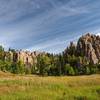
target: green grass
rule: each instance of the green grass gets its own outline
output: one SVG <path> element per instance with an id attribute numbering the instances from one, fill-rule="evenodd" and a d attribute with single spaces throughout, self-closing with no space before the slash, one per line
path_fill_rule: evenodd
<path id="1" fill-rule="evenodd" d="M 3 73 L 1 74 L 0 75 L 0 100 L 100 100 L 100 75 L 83 76 L 79 76 L 67 77 L 69 76 L 63 77 L 45 77 L 31 76 L 24 76 L 8 74 Z"/>

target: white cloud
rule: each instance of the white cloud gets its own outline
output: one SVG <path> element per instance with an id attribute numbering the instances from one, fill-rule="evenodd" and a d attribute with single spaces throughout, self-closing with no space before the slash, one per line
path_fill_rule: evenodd
<path id="1" fill-rule="evenodd" d="M 97 33 L 95 34 L 100 36 L 100 33 Z"/>

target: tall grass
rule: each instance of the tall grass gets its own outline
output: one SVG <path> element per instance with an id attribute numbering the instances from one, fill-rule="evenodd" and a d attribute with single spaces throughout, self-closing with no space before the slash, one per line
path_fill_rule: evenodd
<path id="1" fill-rule="evenodd" d="M 2 74 L 0 77 L 0 100 L 100 100 L 100 75 L 83 76 L 63 77 L 47 77 L 29 76 L 24 76 L 16 75 L 4 74 L 4 78 Z"/>

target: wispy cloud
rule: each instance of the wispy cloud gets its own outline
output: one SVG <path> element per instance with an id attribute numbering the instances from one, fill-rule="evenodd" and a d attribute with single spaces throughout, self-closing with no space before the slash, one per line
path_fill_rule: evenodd
<path id="1" fill-rule="evenodd" d="M 6 48 L 10 47 L 18 49 L 27 49 L 34 50 L 32 49 L 41 50 L 45 50 L 51 52 L 59 52 L 63 50 L 67 46 L 70 41 L 75 40 L 83 33 L 88 32 L 99 32 L 100 20 L 99 21 L 100 16 L 99 11 L 100 1 L 93 1 L 89 0 L 85 1 L 77 0 L 42 0 L 44 1 L 38 0 L 0 0 L 0 36 L 1 34 L 0 40 L 0 44 L 3 44 Z"/>

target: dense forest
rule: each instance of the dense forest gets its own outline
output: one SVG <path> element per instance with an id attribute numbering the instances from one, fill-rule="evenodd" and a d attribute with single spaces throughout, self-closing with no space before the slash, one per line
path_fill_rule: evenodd
<path id="1" fill-rule="evenodd" d="M 31 66 L 28 66 L 23 63 L 23 61 L 19 60 L 14 60 L 15 59 L 17 58 L 13 58 L 12 62 L 10 55 L 10 51 L 11 53 L 12 51 L 14 56 L 16 54 L 16 50 L 12 49 L 9 49 L 9 51 L 5 51 L 3 47 L 1 45 L 0 48 L 0 70 L 6 72 L 10 72 L 16 74 L 35 74 L 45 76 L 53 76 L 70 75 L 88 75 L 98 73 L 100 73 L 100 69 L 99 58 L 96 60 L 94 53 L 89 51 L 91 51 L 90 45 L 89 43 L 93 44 L 95 42 L 93 41 L 94 37 L 98 38 L 98 37 L 93 35 L 87 34 L 86 35 L 81 37 L 77 43 L 76 46 L 72 41 L 70 44 L 62 53 L 56 54 L 44 53 L 40 53 L 35 59 L 38 61 Z M 88 42 L 86 43 L 85 44 L 86 40 L 84 39 L 88 39 Z M 94 47 L 93 47 L 95 51 L 96 51 Z M 94 57 L 95 59 L 91 59 Z M 87 47 L 87 52 L 86 50 Z M 97 61 L 98 59 L 98 62 L 95 61 Z M 90 54 L 88 53 L 90 52 Z M 88 37 L 90 38 L 87 38 Z"/>

